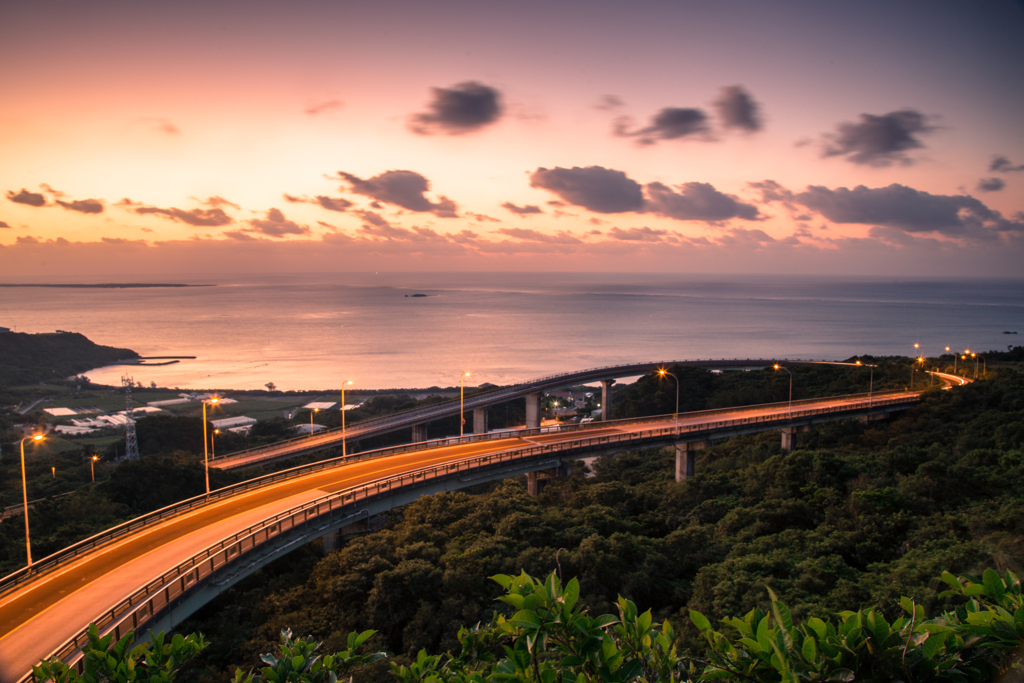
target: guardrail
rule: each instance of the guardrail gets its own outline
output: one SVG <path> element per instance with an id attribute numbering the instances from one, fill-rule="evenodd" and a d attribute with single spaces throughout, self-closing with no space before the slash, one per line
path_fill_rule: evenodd
<path id="1" fill-rule="evenodd" d="M 80 541 L 0 579 L 0 596 L 97 548 L 120 538 L 126 534 L 163 521 L 215 501 L 320 471 L 343 466 L 349 463 L 378 458 L 443 446 L 537 435 L 555 431 L 564 432 L 593 430 L 672 419 L 672 415 L 664 415 L 585 424 L 564 425 L 506 432 L 490 432 L 485 434 L 454 437 L 367 451 L 317 462 L 266 475 L 212 491 L 209 496 L 200 495 L 140 516 Z M 870 396 L 866 393 L 824 398 L 795 400 L 792 405 L 807 405 L 825 401 L 852 400 Z M 723 408 L 679 414 L 680 419 L 692 419 L 696 417 L 736 412 L 737 408 Z M 761 410 L 788 407 L 789 401 L 741 407 L 742 410 Z M 874 392 L 871 396 L 889 395 L 902 392 Z"/>
<path id="2" fill-rule="evenodd" d="M 115 633 L 115 640 L 143 625 L 210 574 L 275 537 L 302 524 L 368 500 L 384 496 L 403 488 L 503 464 L 538 459 L 546 455 L 557 455 L 604 446 L 642 442 L 753 424 L 778 424 L 809 417 L 861 410 L 870 406 L 860 403 L 793 411 L 793 413 L 764 415 L 614 434 L 609 434 L 550 444 L 524 446 L 420 469 L 381 479 L 328 495 L 264 519 L 199 552 L 140 588 L 95 620 L 101 634 Z M 87 630 L 83 629 L 46 658 L 56 657 L 70 664 L 87 640 Z M 918 395 L 872 400 L 871 408 L 912 403 L 919 401 Z M 20 683 L 35 680 L 30 673 Z"/>
<path id="3" fill-rule="evenodd" d="M 600 367 L 540 377 L 508 386 L 472 393 L 464 402 L 466 409 L 472 409 L 482 403 L 489 405 L 506 393 L 509 401 L 519 397 L 528 388 L 540 391 L 554 384 L 575 381 L 585 381 L 588 377 L 622 371 L 626 369 L 643 372 L 652 367 L 669 367 L 673 365 L 694 366 L 713 364 L 770 364 L 775 362 L 787 365 L 855 365 L 836 361 L 743 359 L 701 359 L 684 361 L 666 361 L 624 364 Z M 360 430 L 387 422 L 402 422 L 406 420 L 431 419 L 461 403 L 456 398 L 358 422 L 347 426 L 346 431 Z M 312 447 L 326 446 L 341 441 L 342 428 L 332 428 L 307 437 L 298 437 L 278 442 L 272 445 L 226 454 L 222 459 L 236 459 L 247 458 L 288 444 L 305 445 Z"/>

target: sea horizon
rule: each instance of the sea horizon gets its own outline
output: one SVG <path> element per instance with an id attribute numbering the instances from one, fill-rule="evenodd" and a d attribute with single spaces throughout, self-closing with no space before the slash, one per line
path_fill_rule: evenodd
<path id="1" fill-rule="evenodd" d="M 946 349 L 998 350 L 1015 344 L 1024 325 L 1024 278 L 945 278 L 645 273 L 497 273 L 375 272 L 180 276 L 172 278 L 119 278 L 118 282 L 168 282 L 217 286 L 176 288 L 23 288 L 0 304 L 0 325 L 24 332 L 76 331 L 101 344 L 132 349 L 143 356 L 197 356 L 168 366 L 112 366 L 85 373 L 96 383 L 118 385 L 123 374 L 143 383 L 179 389 L 263 389 L 268 382 L 283 390 L 328 391 L 353 378 L 353 389 L 392 390 L 458 386 L 462 372 L 472 372 L 468 385 L 511 384 L 553 373 L 641 361 L 743 358 L 788 358 L 796 360 L 841 360 L 860 355 L 941 355 Z"/>

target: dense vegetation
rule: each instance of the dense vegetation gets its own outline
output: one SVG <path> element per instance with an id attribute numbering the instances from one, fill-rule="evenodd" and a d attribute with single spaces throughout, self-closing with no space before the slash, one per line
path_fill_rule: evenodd
<path id="1" fill-rule="evenodd" d="M 775 433 L 732 440 L 701 452 L 694 480 L 674 482 L 672 454 L 649 450 L 597 461 L 593 478 L 578 468 L 571 477 L 551 482 L 539 498 L 527 496 L 522 482 L 509 479 L 481 492 L 444 494 L 421 499 L 393 517 L 386 530 L 357 539 L 322 559 L 309 547 L 234 588 L 183 626 L 224 645 L 197 658 L 189 675 L 200 681 L 229 680 L 235 664 L 253 667 L 286 625 L 325 641 L 326 650 L 342 649 L 347 632 L 375 629 L 374 646 L 395 653 L 398 663 L 409 665 L 418 650 L 458 652 L 460 627 L 492 620 L 501 589 L 485 577 L 524 571 L 539 577 L 553 571 L 578 578 L 580 604 L 594 613 L 615 613 L 618 595 L 652 610 L 654 619 L 670 619 L 692 653 L 700 652 L 699 628 L 689 619 L 690 610 L 702 612 L 712 623 L 757 607 L 770 611 L 769 587 L 799 620 L 835 618 L 840 611 L 874 608 L 890 622 L 904 613 L 899 598 L 909 596 L 930 615 L 951 607 L 937 578 L 943 571 L 980 574 L 987 568 L 1019 573 L 1024 554 L 1024 374 L 1005 368 L 995 378 L 947 392 L 932 392 L 904 417 L 882 423 L 834 422 L 801 437 L 798 451 L 782 453 Z"/>
<path id="2" fill-rule="evenodd" d="M 138 354 L 131 350 L 97 345 L 81 334 L 68 332 L 33 334 L 6 332 L 0 335 L 0 386 L 9 386 L 68 377 L 121 360 L 138 358 Z"/>
<path id="3" fill-rule="evenodd" d="M 1016 680 L 1024 676 L 1024 598 L 1017 575 L 986 570 L 982 579 L 943 573 L 940 579 L 951 588 L 942 594 L 961 604 L 931 618 L 913 599 L 905 597 L 899 602 L 904 614 L 890 623 L 874 609 L 851 610 L 828 618 L 797 619 L 769 588 L 770 613 L 754 608 L 743 617 L 723 619 L 725 633 L 716 630 L 704 615 L 691 609 L 689 619 L 700 632 L 703 647 L 695 654 L 682 651 L 676 630 L 670 622 L 656 623 L 650 610 L 641 613 L 633 602 L 619 596 L 616 613 L 593 617 L 579 605 L 580 587 L 575 578 L 564 584 L 554 572 L 542 582 L 526 574 L 490 577 L 505 590 L 497 599 L 506 605 L 488 624 L 458 629 L 459 650 L 432 655 L 421 649 L 414 661 L 391 663 L 390 674 L 396 683 L 561 683 L 631 683 L 729 680 L 761 682 L 786 681 L 988 681 L 1000 673 Z M 167 683 L 177 678 L 183 665 L 209 646 L 202 635 L 151 635 L 150 642 L 133 647 L 131 632 L 114 644 L 111 636 L 100 637 L 92 624 L 84 654 L 84 676 L 53 659 L 34 668 L 37 679 L 65 683 L 109 681 L 120 683 Z M 257 674 L 236 668 L 232 683 L 333 683 L 387 656 L 359 651 L 375 632 L 350 633 L 342 651 L 326 654 L 317 652 L 321 645 L 308 638 L 293 639 L 291 630 L 285 628 L 276 654 L 261 654 L 263 666 Z"/>

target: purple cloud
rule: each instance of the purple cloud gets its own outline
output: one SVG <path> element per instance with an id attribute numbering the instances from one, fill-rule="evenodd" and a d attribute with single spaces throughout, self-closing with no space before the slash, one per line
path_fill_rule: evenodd
<path id="1" fill-rule="evenodd" d="M 19 192 L 15 193 L 9 190 L 6 194 L 7 199 L 12 202 L 28 205 L 36 207 L 41 207 L 46 205 L 46 200 L 43 194 L 30 192 L 24 189 Z"/>
<path id="2" fill-rule="evenodd" d="M 438 132 L 454 135 L 464 134 L 478 130 L 498 120 L 502 113 L 501 98 L 498 90 L 474 81 L 457 84 L 451 88 L 432 88 L 433 98 L 428 105 L 428 111 L 410 116 L 409 128 L 418 134 L 429 135 Z"/>
<path id="3" fill-rule="evenodd" d="M 457 205 L 446 197 L 440 197 L 437 202 L 431 202 L 425 195 L 430 186 L 429 181 L 418 173 L 406 170 L 391 170 L 365 180 L 345 172 L 339 172 L 339 176 L 351 185 L 351 190 L 357 194 L 370 197 L 381 202 L 397 205 L 410 211 L 431 213 L 442 218 L 457 218 Z"/>
<path id="4" fill-rule="evenodd" d="M 535 214 L 541 214 L 545 213 L 538 207 L 533 205 L 526 205 L 521 207 L 511 202 L 505 202 L 500 205 L 507 210 L 519 216 L 527 216 Z"/>
<path id="5" fill-rule="evenodd" d="M 822 156 L 843 156 L 852 163 L 878 167 L 885 167 L 897 162 L 908 165 L 914 162 L 906 156 L 905 151 L 924 147 L 916 135 L 933 131 L 927 116 L 916 111 L 907 109 L 882 115 L 861 114 L 858 122 L 845 122 L 838 124 L 836 133 L 824 136 L 827 141 Z"/>

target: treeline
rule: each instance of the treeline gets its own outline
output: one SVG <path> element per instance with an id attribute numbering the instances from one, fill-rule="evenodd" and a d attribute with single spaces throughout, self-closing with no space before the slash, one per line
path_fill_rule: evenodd
<path id="1" fill-rule="evenodd" d="M 475 492 L 426 496 L 392 516 L 385 530 L 356 539 L 322 559 L 310 546 L 231 589 L 181 627 L 202 632 L 225 647 L 198 656 L 188 673 L 191 679 L 207 682 L 230 680 L 234 665 L 257 666 L 260 653 L 271 651 L 285 626 L 324 641 L 326 650 L 342 650 L 348 632 L 376 630 L 372 646 L 395 653 L 397 662 L 411 665 L 418 650 L 458 652 L 461 626 L 491 621 L 501 589 L 485 577 L 522 571 L 541 577 L 553 571 L 578 578 L 580 604 L 594 614 L 615 613 L 618 595 L 651 609 L 654 620 L 670 619 L 689 648 L 699 641 L 700 628 L 689 619 L 690 610 L 702 613 L 713 624 L 756 606 L 770 612 L 769 588 L 788 606 L 794 620 L 829 619 L 844 610 L 876 608 L 887 623 L 901 616 L 900 596 L 909 596 L 930 615 L 951 608 L 945 585 L 935 579 L 944 571 L 981 575 L 987 568 L 1020 572 L 1024 550 L 1024 374 L 1005 368 L 995 378 L 945 392 L 934 391 L 903 417 L 867 425 L 852 420 L 826 424 L 801 437 L 794 453 L 781 452 L 777 433 L 732 440 L 700 452 L 695 479 L 676 483 L 671 452 L 642 451 L 596 461 L 592 478 L 578 465 L 570 477 L 551 481 L 539 497 L 527 496 L 523 481 L 506 480 Z"/>
<path id="2" fill-rule="evenodd" d="M 121 360 L 138 358 L 138 354 L 133 350 L 97 345 L 80 333 L 64 332 L 33 334 L 5 332 L 0 335 L 0 387 L 56 380 L 61 381 L 68 377 Z"/>

